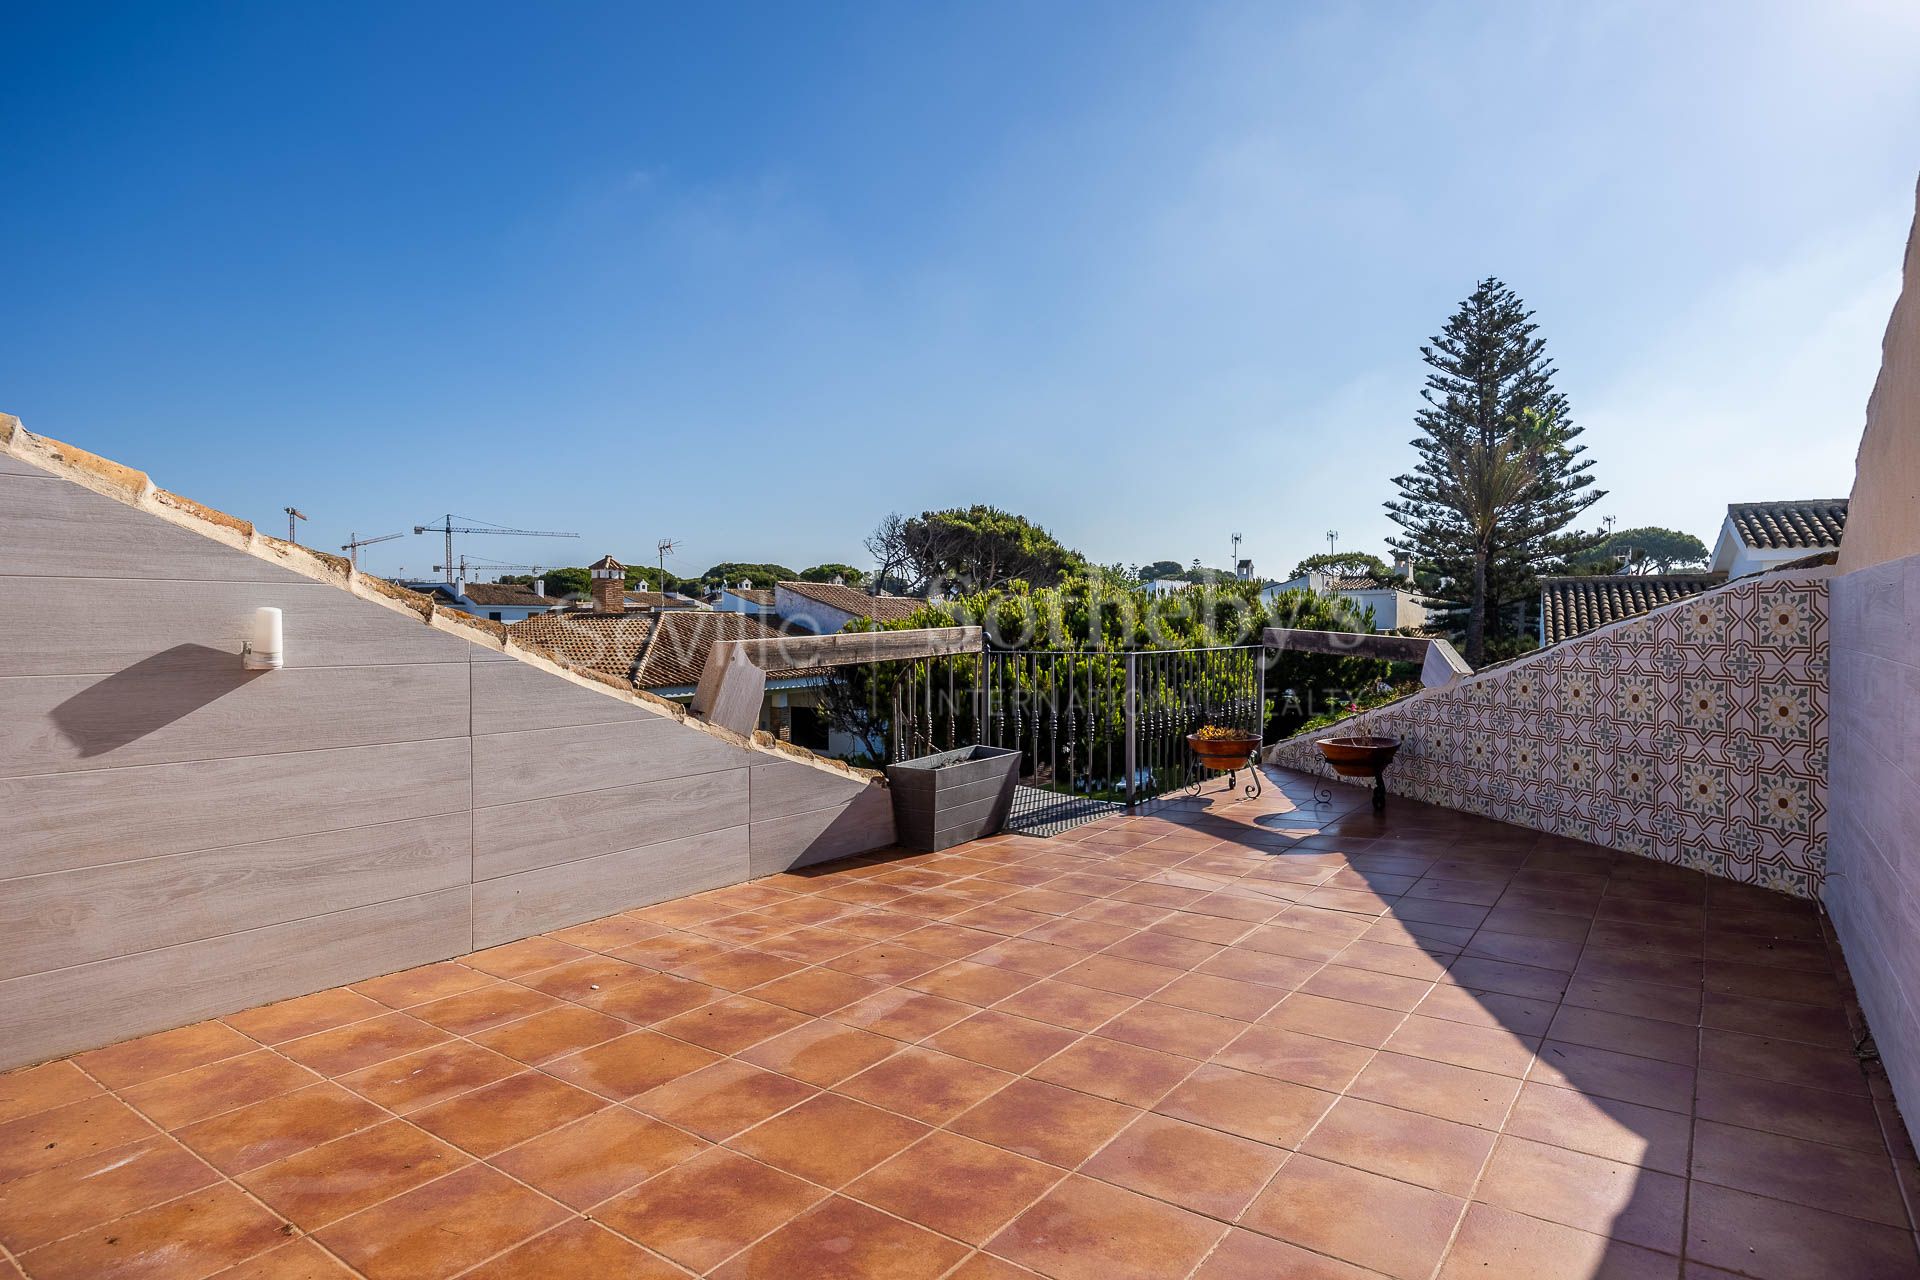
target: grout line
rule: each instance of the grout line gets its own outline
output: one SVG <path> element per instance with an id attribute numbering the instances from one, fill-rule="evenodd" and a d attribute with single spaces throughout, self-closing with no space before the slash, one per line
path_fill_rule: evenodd
<path id="1" fill-rule="evenodd" d="M 127 769 L 189 766 L 262 759 L 276 759 L 325 751 L 351 750 L 412 745 L 418 743 L 457 740 L 466 735 L 453 733 L 404 738 L 349 742 L 317 747 L 292 747 L 275 750 L 262 750 L 227 756 L 186 757 L 50 771 L 34 774 L 8 774 L 3 780 L 21 782 L 43 779 L 107 774 Z M 305 668 L 305 670 L 320 670 L 324 668 Z"/>

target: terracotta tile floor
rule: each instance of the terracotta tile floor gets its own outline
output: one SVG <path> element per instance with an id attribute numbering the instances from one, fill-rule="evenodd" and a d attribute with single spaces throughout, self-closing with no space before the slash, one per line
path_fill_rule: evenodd
<path id="1" fill-rule="evenodd" d="M 1849 986 L 1811 905 L 1401 799 L 1382 822 L 1349 790 L 1316 808 L 1308 780 L 1276 773 L 1259 803 L 1217 792 L 1143 818 L 1104 820 L 1054 839 L 996 838 L 941 855 L 871 857 L 670 902 L 469 956 L 0 1076 L 0 1276 L 109 1277 L 840 1277 L 1447 1277 L 1920 1277 L 1908 1198 L 1920 1176 L 1881 1075 L 1855 1058 Z"/>

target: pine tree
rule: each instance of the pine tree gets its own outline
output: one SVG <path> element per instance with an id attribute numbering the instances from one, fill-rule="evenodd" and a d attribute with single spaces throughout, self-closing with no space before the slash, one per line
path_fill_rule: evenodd
<path id="1" fill-rule="evenodd" d="M 1412 556 L 1442 625 L 1464 639 L 1464 657 L 1473 666 L 1482 666 L 1492 646 L 1518 632 L 1513 608 L 1535 593 L 1535 574 L 1542 564 L 1598 542 L 1598 536 L 1565 531 L 1577 515 L 1605 494 L 1593 485 L 1565 396 L 1553 388 L 1554 367 L 1523 301 L 1500 280 L 1487 278 L 1420 352 L 1430 371 L 1421 394 L 1427 405 L 1417 413 L 1419 463 L 1412 472 L 1395 478 L 1401 497 L 1385 506 L 1404 533 L 1388 543 L 1395 551 Z"/>

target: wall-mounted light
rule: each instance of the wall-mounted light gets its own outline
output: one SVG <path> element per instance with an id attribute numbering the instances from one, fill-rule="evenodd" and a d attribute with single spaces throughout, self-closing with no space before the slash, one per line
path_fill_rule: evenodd
<path id="1" fill-rule="evenodd" d="M 242 648 L 243 667 L 248 670 L 270 670 L 282 668 L 284 659 L 283 644 L 283 617 L 281 609 L 274 607 L 259 607 L 254 612 L 251 637 Z"/>

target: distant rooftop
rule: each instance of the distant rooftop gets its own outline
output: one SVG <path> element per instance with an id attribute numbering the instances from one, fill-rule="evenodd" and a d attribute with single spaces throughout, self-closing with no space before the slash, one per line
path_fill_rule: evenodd
<path id="1" fill-rule="evenodd" d="M 508 630 L 516 641 L 540 645 L 584 666 L 649 690 L 697 685 L 713 644 L 723 641 L 770 638 L 781 634 L 751 615 L 713 611 L 676 609 L 659 612 L 607 613 L 571 612 L 540 615 L 515 624 Z M 810 669 L 792 667 L 768 670 L 768 679 L 791 679 L 808 673 Z"/>
<path id="2" fill-rule="evenodd" d="M 472 583 L 465 586 L 464 591 L 467 597 L 477 605 L 490 606 L 507 606 L 545 608 L 558 602 L 554 599 L 535 593 L 528 585 L 513 583 Z"/>
<path id="3" fill-rule="evenodd" d="M 509 626 L 509 635 L 518 643 L 542 647 L 578 665 L 631 684 L 636 666 L 659 615 L 650 612 L 604 613 L 571 610 L 537 615 Z"/>
<path id="4" fill-rule="evenodd" d="M 1637 616 L 1724 584 L 1725 574 L 1698 573 L 1662 575 L 1601 575 L 1542 578 L 1543 644 L 1551 645 L 1608 624 Z"/>
<path id="5" fill-rule="evenodd" d="M 911 596 L 871 595 L 862 589 L 842 584 L 786 581 L 779 583 L 779 588 L 847 613 L 883 622 L 907 620 L 926 605 L 926 601 Z"/>
<path id="6" fill-rule="evenodd" d="M 1837 547 L 1840 543 L 1848 514 L 1848 499 L 1841 498 L 1729 504 L 1728 515 L 1737 533 L 1747 546 L 1757 549 L 1777 549 Z"/>

